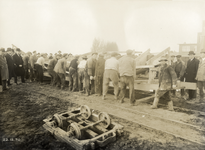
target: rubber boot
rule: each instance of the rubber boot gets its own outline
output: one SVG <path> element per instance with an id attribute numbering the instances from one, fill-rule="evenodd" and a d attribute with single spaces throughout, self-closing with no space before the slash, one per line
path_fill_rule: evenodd
<path id="1" fill-rule="evenodd" d="M 168 110 L 170 111 L 174 111 L 173 106 L 173 101 L 169 101 L 168 104 Z"/>
<path id="2" fill-rule="evenodd" d="M 159 98 L 155 98 L 152 106 L 150 107 L 153 109 L 157 109 L 158 101 L 159 103 Z"/>

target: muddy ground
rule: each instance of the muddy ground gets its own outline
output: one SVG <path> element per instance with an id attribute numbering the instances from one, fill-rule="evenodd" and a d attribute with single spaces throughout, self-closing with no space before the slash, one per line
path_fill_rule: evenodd
<path id="1" fill-rule="evenodd" d="M 0 149 L 7 150 L 13 149 L 18 150 L 41 150 L 45 149 L 58 150 L 73 150 L 70 146 L 55 139 L 53 137 L 50 133 L 45 130 L 42 126 L 44 124 L 43 119 L 58 112 L 63 112 L 74 108 L 80 106 L 67 100 L 66 101 L 53 97 L 46 96 L 35 92 L 36 88 L 39 88 L 41 92 L 43 92 L 44 86 L 48 87 L 50 85 L 39 86 L 37 83 L 27 83 L 14 86 L 13 85 L 9 91 L 0 94 L 0 139 L 1 137 Z M 130 149 L 149 150 L 157 150 L 164 149 L 169 150 L 182 149 L 186 150 L 189 149 L 204 149 L 190 144 L 185 146 L 184 144 L 177 143 L 176 139 L 171 138 L 164 135 L 159 135 L 154 132 L 149 131 L 141 128 L 137 125 L 130 122 L 114 116 L 111 116 L 112 120 L 118 123 L 123 125 L 125 128 L 123 135 L 121 137 L 117 137 L 117 141 L 99 149 L 114 150 Z M 54 89 L 55 93 L 50 93 L 58 95 L 59 93 L 59 89 Z M 77 99 L 71 96 L 70 99 Z"/>

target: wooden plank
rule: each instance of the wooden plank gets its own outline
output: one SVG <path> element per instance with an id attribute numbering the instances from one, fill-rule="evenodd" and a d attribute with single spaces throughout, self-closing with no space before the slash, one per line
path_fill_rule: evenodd
<path id="1" fill-rule="evenodd" d="M 197 84 L 196 83 L 186 82 L 181 82 L 180 85 L 181 87 L 185 87 L 185 89 L 187 89 L 196 90 L 197 88 Z"/>
<path id="2" fill-rule="evenodd" d="M 136 100 L 136 104 L 141 103 L 139 102 L 144 102 L 145 103 L 149 101 L 155 97 L 155 94 L 151 95 L 153 96 L 146 97 L 138 100 Z"/>

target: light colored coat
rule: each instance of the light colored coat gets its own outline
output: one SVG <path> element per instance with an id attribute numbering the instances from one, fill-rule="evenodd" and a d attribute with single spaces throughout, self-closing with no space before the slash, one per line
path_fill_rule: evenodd
<path id="1" fill-rule="evenodd" d="M 205 57 L 204 60 L 202 60 L 200 61 L 197 73 L 196 80 L 199 81 L 205 81 Z"/>
<path id="2" fill-rule="evenodd" d="M 0 64 L 1 72 L 0 70 L 1 74 L 1 79 L 3 80 L 7 80 L 9 77 L 8 67 L 6 59 L 3 55 L 0 55 Z"/>
<path id="3" fill-rule="evenodd" d="M 66 68 L 67 62 L 65 58 L 61 58 L 63 59 L 59 59 L 57 63 L 54 68 L 54 70 L 57 74 L 58 73 L 66 74 Z"/>

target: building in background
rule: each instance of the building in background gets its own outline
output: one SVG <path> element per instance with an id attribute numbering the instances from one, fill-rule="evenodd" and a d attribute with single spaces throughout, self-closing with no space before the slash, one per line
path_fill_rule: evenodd
<path id="1" fill-rule="evenodd" d="M 197 43 L 191 43 L 187 44 L 189 43 L 185 43 L 183 44 L 179 44 L 179 54 L 184 55 L 188 55 L 189 51 L 194 51 L 196 54 L 198 50 L 197 46 Z"/>
<path id="2" fill-rule="evenodd" d="M 205 21 L 204 19 L 202 26 L 202 32 L 198 33 L 197 42 L 197 47 L 199 53 L 202 49 L 205 49 Z"/>

